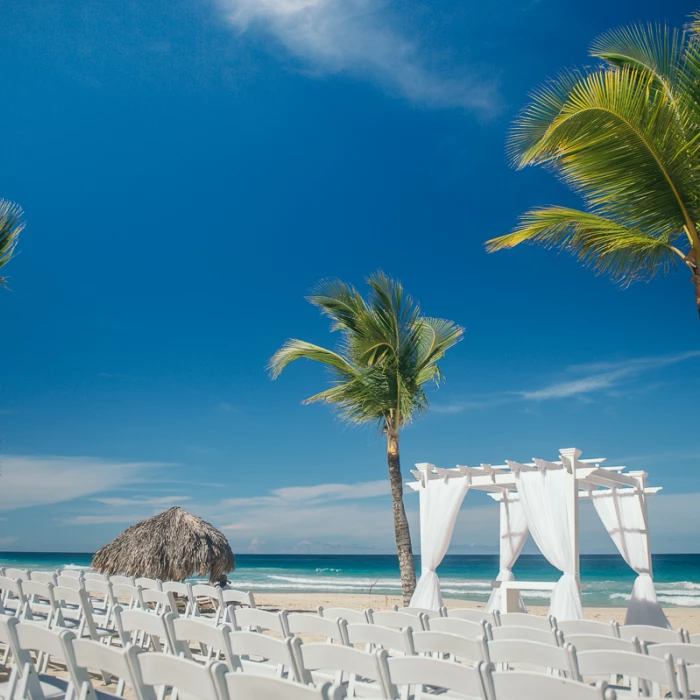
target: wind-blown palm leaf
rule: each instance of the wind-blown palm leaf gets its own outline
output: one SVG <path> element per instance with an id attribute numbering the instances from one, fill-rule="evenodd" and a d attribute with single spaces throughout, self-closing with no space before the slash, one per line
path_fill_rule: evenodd
<path id="1" fill-rule="evenodd" d="M 4 267 L 12 258 L 14 254 L 18 240 L 19 235 L 24 228 L 25 224 L 22 219 L 23 215 L 23 209 L 15 204 L 6 200 L 0 200 L 0 268 Z M 4 277 L 0 276 L 0 285 L 5 285 L 6 281 Z"/>

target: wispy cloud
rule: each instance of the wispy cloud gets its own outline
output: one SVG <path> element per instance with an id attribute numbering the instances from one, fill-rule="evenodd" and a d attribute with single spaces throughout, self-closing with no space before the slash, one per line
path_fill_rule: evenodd
<path id="1" fill-rule="evenodd" d="M 190 500 L 190 497 L 179 495 L 170 495 L 172 496 L 154 497 L 129 498 L 117 497 L 104 497 L 90 499 L 96 502 L 115 507 L 131 507 L 154 506 L 170 506 L 182 502 Z"/>
<path id="2" fill-rule="evenodd" d="M 0 510 L 12 510 L 30 506 L 54 504 L 117 489 L 142 480 L 146 474 L 165 464 L 150 462 L 116 462 L 88 457 L 38 457 L 5 455 L 0 460 L 2 471 L 0 494 Z"/>
<path id="3" fill-rule="evenodd" d="M 467 108 L 482 113 L 492 113 L 498 108 L 499 99 L 494 83 L 478 76 L 463 66 L 459 66 L 459 77 L 429 68 L 426 53 L 394 28 L 389 9 L 379 0 L 218 0 L 229 24 L 241 31 L 257 26 L 270 33 L 293 55 L 301 59 L 311 68 L 320 73 L 343 72 L 375 80 L 412 101 L 427 106 Z"/>
<path id="4" fill-rule="evenodd" d="M 570 398 L 588 399 L 593 395 L 601 393 L 613 394 L 630 387 L 635 380 L 648 373 L 654 372 L 673 365 L 699 358 L 700 351 L 689 351 L 674 354 L 609 362 L 588 363 L 569 367 L 564 371 L 564 375 L 560 380 L 548 383 L 539 388 L 504 392 L 471 397 L 467 400 L 435 405 L 431 409 L 440 413 L 458 413 L 471 410 L 481 410 L 503 405 L 521 402 L 539 402 Z"/>

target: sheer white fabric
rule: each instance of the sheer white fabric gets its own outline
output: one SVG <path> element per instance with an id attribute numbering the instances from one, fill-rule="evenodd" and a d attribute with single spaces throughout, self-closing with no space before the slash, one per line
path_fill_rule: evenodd
<path id="1" fill-rule="evenodd" d="M 670 628 L 670 624 L 658 602 L 651 572 L 651 556 L 648 545 L 647 528 L 641 496 L 638 490 L 632 488 L 619 489 L 591 491 L 591 499 L 602 522 L 625 561 L 638 575 L 635 581 L 624 624 L 642 624 Z"/>
<path id="2" fill-rule="evenodd" d="M 440 479 L 428 479 L 426 487 L 419 487 L 420 501 L 420 509 L 421 575 L 411 601 L 411 606 L 438 610 L 443 604 L 436 570 L 447 552 L 460 507 L 469 488 L 467 479 L 463 478 Z"/>
<path id="3" fill-rule="evenodd" d="M 568 476 L 565 470 L 539 469 L 535 471 L 520 471 L 515 473 L 515 480 L 528 527 L 538 548 L 551 564 L 564 573 L 553 589 L 549 610 L 549 614 L 561 621 L 583 619 L 583 613 L 579 582 L 575 574 L 574 552 L 571 547 L 571 537 L 566 488 Z"/>
<path id="4" fill-rule="evenodd" d="M 506 493 L 500 507 L 500 540 L 498 581 L 514 581 L 512 569 L 520 554 L 526 541 L 529 532 L 524 512 L 517 495 Z M 489 613 L 498 610 L 505 613 L 505 596 L 500 588 L 494 588 L 489 599 L 486 609 Z M 520 596 L 520 612 L 528 612 Z"/>

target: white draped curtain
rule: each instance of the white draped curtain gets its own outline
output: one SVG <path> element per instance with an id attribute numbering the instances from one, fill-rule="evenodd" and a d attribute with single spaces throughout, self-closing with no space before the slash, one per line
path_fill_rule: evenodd
<path id="1" fill-rule="evenodd" d="M 526 541 L 529 532 L 524 512 L 517 495 L 505 491 L 500 507 L 500 529 L 499 572 L 496 580 L 503 582 L 515 580 L 512 569 L 520 554 Z M 498 610 L 505 613 L 505 596 L 501 588 L 494 588 L 487 604 L 486 611 L 491 612 Z M 520 596 L 520 612 L 526 612 L 525 606 Z"/>
<path id="2" fill-rule="evenodd" d="M 611 490 L 591 490 L 591 499 L 602 522 L 625 561 L 638 575 L 635 581 L 624 624 L 643 624 L 667 628 L 671 627 L 658 601 L 651 573 L 652 569 L 651 554 L 649 549 L 644 497 L 637 488 L 615 488 Z"/>
<path id="3" fill-rule="evenodd" d="M 443 559 L 448 549 L 460 507 L 469 488 L 467 479 L 461 477 L 444 479 L 440 478 L 426 479 L 425 484 L 418 489 L 420 496 L 420 516 L 421 574 L 411 601 L 411 606 L 438 610 L 443 604 L 438 577 L 435 571 Z"/>
<path id="4" fill-rule="evenodd" d="M 563 574 L 554 587 L 550 603 L 549 614 L 561 621 L 583 619 L 583 614 L 579 581 L 576 575 L 576 564 L 571 544 L 571 538 L 567 486 L 569 476 L 564 469 L 540 469 L 533 471 L 519 471 L 515 473 L 515 480 L 528 527 L 536 544 L 547 560 Z"/>

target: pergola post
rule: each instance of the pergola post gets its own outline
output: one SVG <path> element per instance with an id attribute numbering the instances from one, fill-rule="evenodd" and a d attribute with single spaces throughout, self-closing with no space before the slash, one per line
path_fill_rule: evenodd
<path id="1" fill-rule="evenodd" d="M 647 551 L 649 552 L 649 574 L 653 579 L 653 568 L 651 556 L 651 548 L 646 491 L 646 481 L 647 473 L 644 471 L 629 471 L 629 475 L 633 477 L 637 480 L 639 487 L 639 494 L 641 510 L 644 524 L 645 535 Z"/>
<path id="2" fill-rule="evenodd" d="M 574 565 L 574 574 L 580 591 L 580 556 L 579 533 L 579 487 L 576 472 L 576 460 L 583 454 L 581 450 L 574 448 L 560 449 L 563 466 L 567 474 L 567 490 L 566 494 L 567 502 L 567 511 L 569 520 L 570 542 Z"/>

